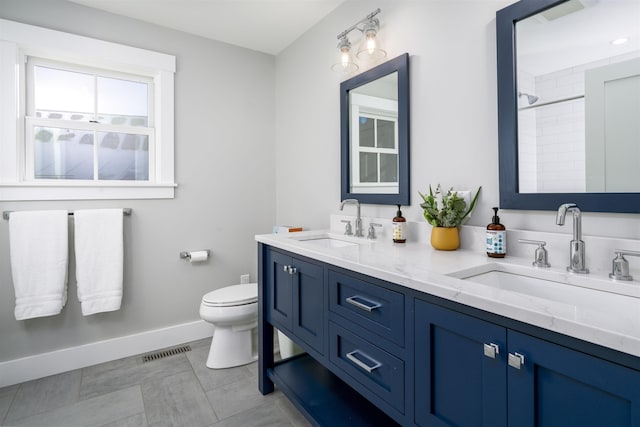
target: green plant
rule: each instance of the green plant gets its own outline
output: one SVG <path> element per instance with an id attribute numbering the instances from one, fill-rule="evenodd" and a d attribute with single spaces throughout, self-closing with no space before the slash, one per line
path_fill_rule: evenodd
<path id="1" fill-rule="evenodd" d="M 480 193 L 481 187 L 479 187 L 468 209 L 466 201 L 462 198 L 451 188 L 444 194 L 439 183 L 435 192 L 429 185 L 429 194 L 425 195 L 419 192 L 424 202 L 420 205 L 423 209 L 423 213 L 425 218 L 428 223 L 435 227 L 443 227 L 450 228 L 460 226 L 462 222 L 473 209 Z"/>

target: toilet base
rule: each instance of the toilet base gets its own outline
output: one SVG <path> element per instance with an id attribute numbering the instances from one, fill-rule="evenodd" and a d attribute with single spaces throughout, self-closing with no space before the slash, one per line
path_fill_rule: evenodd
<path id="1" fill-rule="evenodd" d="M 240 330 L 231 327 L 217 326 L 214 330 L 211 346 L 206 364 L 207 368 L 218 369 L 230 368 L 255 362 L 256 358 L 252 349 L 252 329 Z"/>

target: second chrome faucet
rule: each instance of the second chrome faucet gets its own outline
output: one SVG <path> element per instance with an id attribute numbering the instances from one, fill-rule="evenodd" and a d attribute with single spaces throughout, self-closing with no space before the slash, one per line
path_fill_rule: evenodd
<path id="1" fill-rule="evenodd" d="M 585 264 L 585 244 L 582 240 L 581 221 L 581 212 L 578 206 L 573 203 L 567 203 L 562 205 L 558 208 L 556 220 L 557 225 L 563 226 L 564 225 L 567 212 L 573 213 L 573 238 L 570 243 L 570 262 L 567 271 L 575 273 L 585 274 L 589 273 L 589 271 Z"/>
<path id="2" fill-rule="evenodd" d="M 356 199 L 346 199 L 341 202 L 340 208 L 341 212 L 346 204 L 352 204 L 356 205 L 357 209 L 355 224 L 355 228 L 354 237 L 363 237 L 362 223 L 360 211 L 360 202 Z"/>

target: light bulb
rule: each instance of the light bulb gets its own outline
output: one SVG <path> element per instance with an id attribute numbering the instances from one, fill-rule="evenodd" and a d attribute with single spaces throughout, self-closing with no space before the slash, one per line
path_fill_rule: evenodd
<path id="1" fill-rule="evenodd" d="M 344 69 L 348 68 L 350 61 L 349 49 L 348 48 L 346 49 L 342 49 L 341 51 L 342 53 L 341 58 L 341 62 Z"/>
<path id="2" fill-rule="evenodd" d="M 375 53 L 376 47 L 376 37 L 375 33 L 371 33 L 367 35 L 367 43 L 366 41 L 367 49 L 369 55 L 373 55 Z"/>

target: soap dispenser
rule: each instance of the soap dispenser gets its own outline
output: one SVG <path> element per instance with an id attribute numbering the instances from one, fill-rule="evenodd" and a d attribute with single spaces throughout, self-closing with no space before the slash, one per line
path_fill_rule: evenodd
<path id="1" fill-rule="evenodd" d="M 393 225 L 392 229 L 393 241 L 396 243 L 406 243 L 406 219 L 402 215 L 401 208 L 400 210 L 400 205 L 397 205 L 398 209 L 396 215 L 393 219 L 392 225 Z"/>
<path id="2" fill-rule="evenodd" d="M 493 207 L 494 215 L 490 224 L 486 228 L 486 252 L 489 257 L 496 258 L 504 258 L 506 254 L 506 227 L 500 223 L 500 219 L 497 214 L 499 207 Z"/>

